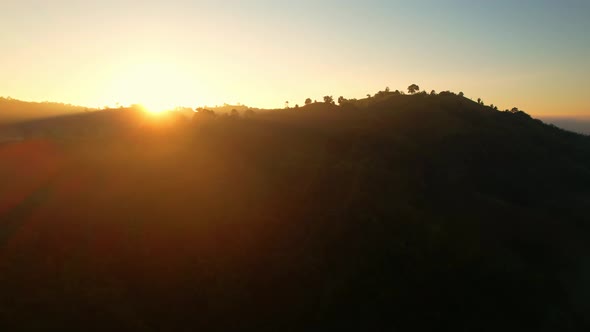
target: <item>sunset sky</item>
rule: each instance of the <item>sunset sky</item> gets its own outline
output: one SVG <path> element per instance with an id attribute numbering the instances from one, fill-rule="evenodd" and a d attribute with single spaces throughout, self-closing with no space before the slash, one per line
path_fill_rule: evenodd
<path id="1" fill-rule="evenodd" d="M 320 100 L 325 95 L 359 98 L 385 88 L 402 89 L 414 82 L 424 89 L 462 91 L 469 97 L 498 105 L 502 109 L 516 106 L 533 115 L 590 115 L 590 0 L 547 0 L 363 1 L 259 0 L 237 1 L 149 1 L 3 0 L 0 5 L 0 96 L 37 101 L 50 100 L 90 106 L 142 103 L 155 107 L 211 105 L 236 102 L 259 107 L 282 107 L 286 101 L 302 104 L 306 97 Z"/>

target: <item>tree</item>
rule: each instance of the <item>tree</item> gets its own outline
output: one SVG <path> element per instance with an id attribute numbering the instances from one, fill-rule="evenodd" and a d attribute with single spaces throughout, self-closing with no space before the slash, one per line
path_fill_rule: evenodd
<path id="1" fill-rule="evenodd" d="M 512 113 L 518 113 L 519 111 L 520 110 L 516 107 L 514 107 L 509 111 Z"/>
<path id="2" fill-rule="evenodd" d="M 376 98 L 382 97 L 388 94 L 389 93 L 389 89 L 387 86 L 386 89 L 383 91 L 378 91 L 375 95 Z"/>
<path id="3" fill-rule="evenodd" d="M 371 98 L 371 95 L 369 94 L 365 95 L 368 97 L 366 98 Z"/>
<path id="4" fill-rule="evenodd" d="M 244 117 L 249 118 L 255 115 L 255 112 L 251 109 L 247 109 L 244 113 Z"/>
<path id="5" fill-rule="evenodd" d="M 436 91 L 434 90 L 433 89 L 430 93 L 430 95 L 434 95 L 432 96 L 436 95 Z"/>
<path id="6" fill-rule="evenodd" d="M 335 104 L 332 96 L 324 96 L 324 102 L 327 104 Z"/>
<path id="7" fill-rule="evenodd" d="M 464 93 L 463 92 L 459 92 L 458 96 L 460 97 L 464 97 Z"/>
<path id="8" fill-rule="evenodd" d="M 193 116 L 193 120 L 195 120 L 200 124 L 204 122 L 208 122 L 213 119 L 215 118 L 215 113 L 213 110 L 209 110 L 205 108 L 197 108 Z"/>
<path id="9" fill-rule="evenodd" d="M 413 84 L 408 87 L 408 93 L 413 94 L 414 94 L 419 91 L 420 91 L 420 89 L 418 85 L 414 84 Z"/>
<path id="10" fill-rule="evenodd" d="M 285 108 L 288 109 L 289 107 L 289 101 L 285 101 Z"/>
<path id="11" fill-rule="evenodd" d="M 481 98 L 478 98 L 477 101 L 478 104 L 482 104 L 482 102 Z"/>
<path id="12" fill-rule="evenodd" d="M 342 105 L 347 102 L 347 99 L 342 96 L 341 95 L 338 99 L 338 104 L 341 105 Z"/>
<path id="13" fill-rule="evenodd" d="M 305 101 L 305 105 L 310 105 L 312 102 L 313 101 L 309 98 L 308 97 Z"/>

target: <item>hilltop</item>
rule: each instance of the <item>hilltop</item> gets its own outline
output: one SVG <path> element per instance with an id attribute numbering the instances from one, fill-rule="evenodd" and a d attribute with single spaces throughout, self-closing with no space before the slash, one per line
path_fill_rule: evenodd
<path id="1" fill-rule="evenodd" d="M 128 331 L 187 330 L 225 331 L 232 330 L 369 330 L 586 331 L 590 326 L 589 268 L 590 138 L 548 125 L 517 109 L 502 111 L 451 92 L 404 94 L 398 91 L 385 91 L 361 100 L 325 98 L 325 102 L 278 110 L 241 110 L 222 115 L 204 108 L 193 114 L 181 111 L 153 115 L 136 108 L 123 108 L 28 122 L 11 128 L 22 133 L 24 141 L 0 145 L 0 281 L 0 326 L 7 330 L 34 330 L 39 327 L 65 331 L 124 330 Z"/>
<path id="2" fill-rule="evenodd" d="M 12 123 L 28 121 L 64 115 L 69 115 L 94 110 L 89 108 L 67 104 L 52 102 L 28 102 L 15 99 L 8 97 L 0 97 L 0 125 L 4 125 Z"/>

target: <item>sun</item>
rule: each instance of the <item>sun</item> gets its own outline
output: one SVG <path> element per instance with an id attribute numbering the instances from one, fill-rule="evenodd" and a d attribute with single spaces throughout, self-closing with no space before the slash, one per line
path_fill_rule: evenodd
<path id="1" fill-rule="evenodd" d="M 146 103 L 144 102 L 140 104 L 142 105 L 144 110 L 149 113 L 154 115 L 158 115 L 163 113 L 171 109 L 172 108 L 164 105 L 165 104 L 157 103 Z"/>
<path id="2" fill-rule="evenodd" d="M 148 113 L 155 114 L 160 114 L 166 111 L 171 110 L 178 106 L 190 105 L 195 103 L 195 90 L 199 90 L 194 77 L 192 77 L 186 71 L 172 63 L 152 61 L 150 62 L 136 63 L 130 64 L 119 72 L 113 80 L 111 88 L 113 90 L 112 95 L 117 95 L 122 100 L 130 104 L 141 104 Z"/>

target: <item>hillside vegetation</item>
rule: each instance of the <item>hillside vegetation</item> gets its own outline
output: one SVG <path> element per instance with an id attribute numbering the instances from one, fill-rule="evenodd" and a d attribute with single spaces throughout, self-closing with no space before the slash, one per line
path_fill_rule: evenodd
<path id="1" fill-rule="evenodd" d="M 7 331 L 116 331 L 328 331 L 332 330 L 383 331 L 453 330 L 462 331 L 587 331 L 590 327 L 590 260 L 588 207 L 590 203 L 590 138 L 547 125 L 519 110 L 499 111 L 451 92 L 406 95 L 386 90 L 366 99 L 353 100 L 325 98 L 325 102 L 266 112 L 242 110 L 223 115 L 201 108 L 191 119 L 177 111 L 152 116 L 132 107 L 31 122 L 14 127 L 26 140 L 0 146 L 0 327 Z"/>

